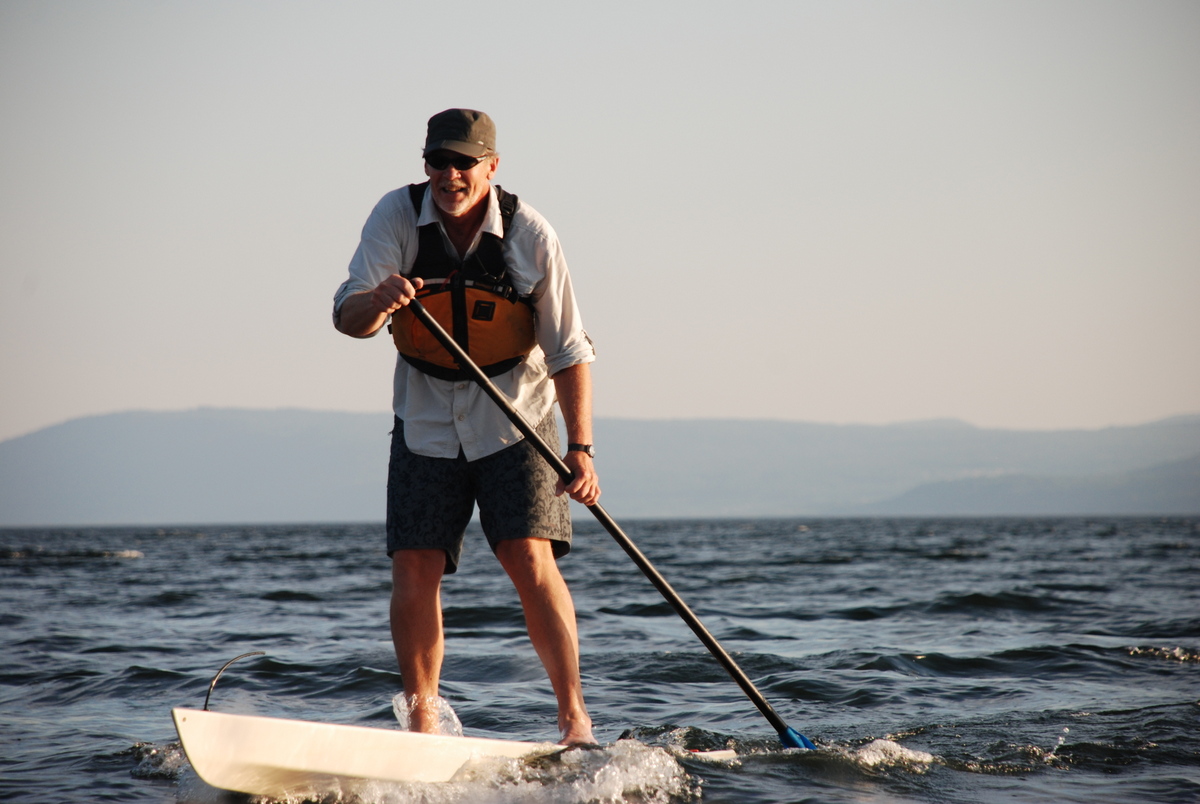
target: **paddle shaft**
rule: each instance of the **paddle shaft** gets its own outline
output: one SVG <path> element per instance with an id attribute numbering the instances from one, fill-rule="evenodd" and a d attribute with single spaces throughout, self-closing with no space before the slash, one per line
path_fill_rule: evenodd
<path id="1" fill-rule="evenodd" d="M 789 727 L 739 666 L 634 543 L 598 503 L 586 506 L 693 631 L 779 734 L 786 746 L 812 748 L 812 743 Z M 569 483 L 573 476 L 569 468 L 516 409 L 509 400 L 482 371 L 462 348 L 427 311 L 415 298 L 407 306 L 461 366 L 501 409 L 565 482 Z"/>

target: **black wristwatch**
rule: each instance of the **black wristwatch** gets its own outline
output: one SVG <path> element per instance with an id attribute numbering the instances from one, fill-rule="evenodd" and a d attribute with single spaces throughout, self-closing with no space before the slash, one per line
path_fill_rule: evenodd
<path id="1" fill-rule="evenodd" d="M 579 451 L 584 453 L 594 459 L 596 454 L 594 446 L 590 444 L 569 443 L 567 449 L 568 452 L 573 451 Z"/>

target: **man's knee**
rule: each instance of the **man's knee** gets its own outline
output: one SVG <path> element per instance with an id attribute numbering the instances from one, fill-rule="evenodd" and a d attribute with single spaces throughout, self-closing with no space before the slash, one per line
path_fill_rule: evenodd
<path id="1" fill-rule="evenodd" d="M 537 538 L 522 538 L 501 541 L 496 545 L 495 554 L 510 578 L 520 587 L 523 583 L 543 581 L 548 577 L 554 577 L 559 575 L 550 540 Z"/>
<path id="2" fill-rule="evenodd" d="M 548 559 L 553 561 L 553 556 L 550 540 L 541 538 L 515 538 L 500 541 L 496 544 L 495 553 L 502 564 L 506 562 L 539 562 Z"/>
<path id="3" fill-rule="evenodd" d="M 438 549 L 403 549 L 394 551 L 392 558 L 392 572 L 394 593 L 421 593 L 438 587 L 445 570 L 447 560 L 445 551 Z"/>

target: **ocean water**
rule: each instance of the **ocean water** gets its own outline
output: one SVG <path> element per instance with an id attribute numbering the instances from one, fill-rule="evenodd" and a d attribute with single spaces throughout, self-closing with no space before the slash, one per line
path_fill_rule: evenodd
<path id="1" fill-rule="evenodd" d="M 555 762 L 438 785 L 375 786 L 357 796 L 362 802 L 729 802 L 1200 802 L 1200 519 L 1083 519 L 630 521 L 622 526 L 728 649 L 788 723 L 817 742 L 817 752 L 783 750 L 769 725 L 608 535 L 577 508 L 576 550 L 561 563 L 579 610 L 586 692 L 603 750 L 570 752 Z M 330 525 L 0 530 L 0 800 L 36 802 L 183 802 L 213 799 L 177 745 L 169 709 L 202 706 L 212 674 L 228 659 L 250 650 L 266 652 L 231 666 L 213 692 L 214 710 L 395 728 L 390 699 L 400 687 L 386 625 L 390 578 L 379 525 Z M 448 643 L 442 691 L 470 735 L 529 740 L 556 740 L 554 697 L 526 637 L 517 597 L 479 534 L 473 532 L 460 573 L 446 580 L 443 596 Z M 739 761 L 710 764 L 687 757 L 682 748 L 737 748 Z"/>

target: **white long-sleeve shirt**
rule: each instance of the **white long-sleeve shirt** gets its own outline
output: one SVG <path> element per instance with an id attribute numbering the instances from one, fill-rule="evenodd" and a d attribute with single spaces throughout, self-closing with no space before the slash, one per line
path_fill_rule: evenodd
<path id="1" fill-rule="evenodd" d="M 541 215 L 521 200 L 505 237 L 496 190 L 491 188 L 484 221 L 469 250 L 468 257 L 478 246 L 484 231 L 503 238 L 502 249 L 513 286 L 520 295 L 529 297 L 535 311 L 535 332 L 538 345 L 518 366 L 491 379 L 530 423 L 535 425 L 549 412 L 556 398 L 550 376 L 568 367 L 595 360 L 593 344 L 583 329 L 566 262 L 555 231 Z M 422 373 L 397 354 L 394 378 L 393 411 L 404 423 L 405 442 L 412 452 L 432 457 L 455 458 L 461 449 L 469 461 L 492 454 L 524 438 L 498 407 L 472 380 L 444 381 Z M 335 321 L 344 300 L 352 294 L 372 290 L 391 274 L 410 275 L 418 249 L 417 227 L 437 222 L 449 253 L 454 253 L 428 189 L 418 219 L 407 187 L 391 191 L 378 202 L 364 226 L 360 243 L 349 265 L 349 277 L 333 296 Z"/>

